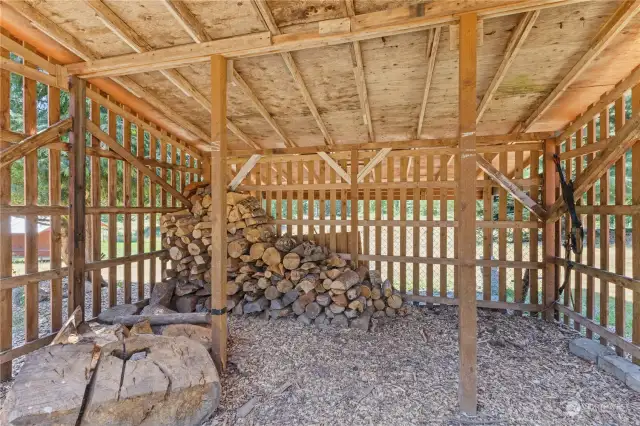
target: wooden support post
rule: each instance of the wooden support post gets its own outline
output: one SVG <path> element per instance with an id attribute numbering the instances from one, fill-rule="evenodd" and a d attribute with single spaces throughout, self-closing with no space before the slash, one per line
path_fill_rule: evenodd
<path id="1" fill-rule="evenodd" d="M 68 230 L 69 240 L 69 308 L 72 312 L 79 306 L 81 311 L 81 318 L 85 318 L 84 306 L 85 298 L 85 157 L 85 138 L 86 128 L 85 109 L 86 81 L 74 76 L 69 78 L 69 90 L 70 96 L 69 107 L 72 120 L 72 127 L 69 137 L 71 148 L 70 157 L 69 212 L 70 217 Z"/>
<path id="2" fill-rule="evenodd" d="M 625 219 L 624 215 L 615 215 L 615 272 L 620 275 L 625 275 L 626 249 L 626 240 Z M 624 205 L 626 197 L 626 174 L 625 155 L 621 154 L 615 163 L 615 205 Z M 626 294 L 625 289 L 620 286 L 616 286 L 615 291 L 615 325 L 616 335 L 625 336 L 626 298 Z M 615 121 L 616 135 L 625 124 L 626 109 L 624 100 L 621 96 L 615 103 Z M 616 353 L 621 356 L 625 353 L 620 347 L 616 347 Z"/>
<path id="3" fill-rule="evenodd" d="M 211 301 L 212 349 L 212 356 L 219 370 L 225 369 L 227 359 L 227 325 L 226 302 L 226 256 L 227 252 L 226 235 L 226 172 L 227 168 L 226 159 L 227 153 L 226 120 L 227 61 L 223 56 L 215 55 L 211 57 L 211 99 L 212 103 L 211 118 L 211 126 L 212 143 L 219 145 L 217 150 L 212 151 L 211 162 L 211 176 L 212 198 L 210 214 L 212 221 Z"/>
<path id="4" fill-rule="evenodd" d="M 635 279 L 640 279 L 640 216 L 635 214 L 632 218 L 632 277 Z M 632 204 L 636 205 L 640 205 L 640 143 L 636 142 L 632 149 Z M 633 292 L 632 319 L 632 342 L 637 345 L 640 345 L 640 292 Z M 640 109 L 640 83 L 632 89 L 632 113 L 637 113 Z M 640 365 L 640 357 L 633 357 L 633 362 Z"/>
<path id="5" fill-rule="evenodd" d="M 557 236 L 555 232 L 555 226 L 553 222 L 545 221 L 543 233 L 543 260 L 544 264 L 543 279 L 543 298 L 545 310 L 544 317 L 546 321 L 554 321 L 554 309 L 549 309 L 556 299 L 556 266 L 552 259 L 555 255 L 556 241 Z M 552 139 L 545 140 L 544 151 L 544 156 L 543 193 L 545 209 L 549 209 L 555 202 L 556 190 L 557 183 L 555 165 L 553 157 L 556 151 L 555 141 Z"/>
<path id="6" fill-rule="evenodd" d="M 12 349 L 12 316 L 13 310 L 11 289 L 0 290 L 0 338 L 0 353 Z M 12 246 L 10 216 L 3 213 L 0 217 L 0 278 L 12 277 Z M 0 70 L 0 130 L 5 131 L 10 130 L 10 71 Z M 5 206 L 9 205 L 11 200 L 11 173 L 10 168 L 0 169 L 0 205 Z M 0 381 L 10 380 L 12 376 L 12 360 L 0 364 Z M 9 58 L 9 53 L 4 47 L 0 47 L 0 57 Z M 0 149 L 5 149 L 9 147 L 10 143 L 0 141 Z"/>
<path id="7" fill-rule="evenodd" d="M 92 156 L 90 160 L 90 166 L 91 170 L 90 179 L 90 193 L 91 205 L 94 209 L 100 207 L 101 181 L 101 159 L 96 156 Z M 101 221 L 101 215 L 93 215 L 90 219 L 91 232 L 90 233 L 91 257 L 84 260 L 93 261 L 97 261 L 101 260 L 101 240 L 102 236 Z M 101 312 L 102 281 L 101 270 L 91 271 L 92 291 L 92 316 L 95 317 Z M 100 105 L 95 101 L 91 101 L 91 120 L 96 126 L 100 126 Z M 91 142 L 92 149 L 100 149 L 100 140 L 94 135 L 92 135 Z"/>
<path id="8" fill-rule="evenodd" d="M 459 208 L 459 229 L 460 241 L 458 254 L 460 282 L 459 335 L 460 368 L 459 373 L 459 399 L 461 411 L 469 415 L 475 415 L 477 408 L 477 317 L 476 294 L 476 191 L 475 187 L 476 151 L 476 76 L 477 42 L 476 36 L 477 18 L 476 14 L 463 14 L 460 19 L 459 80 L 459 143 L 460 149 L 459 170 L 465 170 L 459 176 L 457 208 Z"/>
<path id="9" fill-rule="evenodd" d="M 351 192 L 350 196 L 351 202 L 351 243 L 350 247 L 351 255 L 351 261 L 354 267 L 358 266 L 359 239 L 358 222 L 358 150 L 351 150 L 351 168 L 350 170 L 351 174 L 350 178 L 351 182 Z"/>
<path id="10" fill-rule="evenodd" d="M 59 205 L 61 198 L 61 170 L 60 151 L 49 148 L 49 205 Z M 51 332 L 57 332 L 62 325 L 62 279 L 51 279 L 50 287 Z M 61 243 L 60 239 L 61 225 L 61 216 L 51 216 L 50 249 L 50 269 L 57 269 L 61 267 Z M 60 89 L 53 87 L 49 87 L 48 100 L 48 120 L 49 124 L 58 122 L 60 119 Z"/>

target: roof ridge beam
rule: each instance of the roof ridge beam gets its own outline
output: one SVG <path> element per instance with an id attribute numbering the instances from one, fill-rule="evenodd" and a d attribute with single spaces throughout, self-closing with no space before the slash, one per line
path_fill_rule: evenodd
<path id="1" fill-rule="evenodd" d="M 544 100 L 539 104 L 528 118 L 524 122 L 517 125 L 515 131 L 521 130 L 528 131 L 561 96 L 571 85 L 591 64 L 597 57 L 608 45 L 613 38 L 620 33 L 636 14 L 640 9 L 640 0 L 628 0 L 623 3 L 620 6 L 607 22 L 603 25 L 585 53 Z"/>

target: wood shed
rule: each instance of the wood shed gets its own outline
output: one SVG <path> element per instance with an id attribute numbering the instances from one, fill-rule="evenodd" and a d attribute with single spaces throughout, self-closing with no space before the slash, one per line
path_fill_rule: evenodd
<path id="1" fill-rule="evenodd" d="M 105 306 L 141 301 L 161 279 L 155 268 L 164 269 L 169 259 L 159 240 L 160 216 L 192 207 L 182 191 L 193 182 L 211 183 L 211 320 L 214 359 L 222 370 L 227 363 L 227 190 L 255 195 L 281 234 L 310 236 L 354 265 L 363 264 L 390 280 L 407 303 L 457 305 L 459 312 L 459 409 L 466 414 L 477 413 L 477 309 L 494 309 L 566 324 L 640 363 L 640 143 L 640 1 L 530 0 L 445 1 L 347 0 L 130 1 L 94 0 L 9 0 L 0 2 L 0 130 L 0 379 L 11 379 L 13 360 L 50 343 L 68 313 L 63 311 L 63 280 L 68 279 L 68 311 L 80 306 L 87 318 L 96 317 Z M 24 217 L 24 275 L 12 269 L 11 217 Z M 19 288 L 25 291 L 25 341 L 14 345 L 12 291 Z M 39 267 L 37 221 L 50 217 L 50 265 Z M 49 330 L 41 331 L 38 288 L 41 281 L 50 282 Z M 576 216 L 572 219 L 562 192 L 554 157 L 572 185 Z M 573 252 L 562 245 L 581 222 L 584 232 Z M 94 292 L 86 303 L 84 280 L 89 271 Z M 109 224 L 106 242 L 99 236 L 102 218 Z M 100 294 L 102 270 L 108 282 L 105 301 Z M 68 249 L 70 264 L 63 265 L 61 251 Z M 68 247 L 61 247 L 61 232 L 68 234 Z"/>

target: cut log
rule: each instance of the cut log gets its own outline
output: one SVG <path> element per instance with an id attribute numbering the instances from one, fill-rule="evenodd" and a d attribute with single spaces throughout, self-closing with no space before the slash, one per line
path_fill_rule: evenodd
<path id="1" fill-rule="evenodd" d="M 274 247 L 270 247 L 266 249 L 265 250 L 263 254 L 262 259 L 265 263 L 266 264 L 270 266 L 274 266 L 280 264 L 280 263 L 282 259 L 280 252 Z"/>
<path id="2" fill-rule="evenodd" d="M 323 293 L 325 294 L 318 294 L 316 297 L 316 302 L 321 306 L 325 307 L 330 305 L 332 301 L 331 296 L 327 293 Z"/>
<path id="3" fill-rule="evenodd" d="M 264 253 L 267 248 L 272 247 L 272 244 L 271 244 L 267 242 L 258 242 L 252 244 L 249 253 L 251 260 L 256 260 L 261 259 Z"/>
<path id="4" fill-rule="evenodd" d="M 373 304 L 376 310 L 381 311 L 383 311 L 386 307 L 386 305 L 383 299 L 379 298 L 379 299 L 374 300 Z"/>
<path id="5" fill-rule="evenodd" d="M 243 308 L 245 314 L 252 313 L 261 312 L 265 310 L 270 304 L 269 300 L 265 297 L 262 297 L 253 302 L 245 303 Z"/>
<path id="6" fill-rule="evenodd" d="M 288 280 L 284 279 L 277 282 L 276 286 L 278 291 L 282 293 L 286 293 L 291 290 L 292 290 L 294 286 L 292 282 Z"/>
<path id="7" fill-rule="evenodd" d="M 366 299 L 361 296 L 356 299 L 350 302 L 348 305 L 349 308 L 355 310 L 359 312 L 363 312 L 366 307 L 367 303 Z"/>
<path id="8" fill-rule="evenodd" d="M 246 254 L 248 252 L 250 244 L 246 239 L 243 238 L 238 240 L 228 243 L 228 247 L 227 249 L 228 255 L 232 258 L 238 258 L 242 255 Z"/>
<path id="9" fill-rule="evenodd" d="M 272 239 L 275 235 L 275 231 L 272 225 L 266 224 L 262 224 L 258 225 L 252 226 L 247 227 L 244 231 L 244 235 L 247 240 L 253 243 L 264 241 L 268 241 Z"/>
<path id="10" fill-rule="evenodd" d="M 314 302 L 310 303 L 306 306 L 305 311 L 306 316 L 310 318 L 310 319 L 314 319 L 322 312 L 323 308 L 318 303 Z"/>
<path id="11" fill-rule="evenodd" d="M 132 326 L 137 323 L 146 320 L 153 326 L 159 325 L 178 324 L 210 324 L 210 315 L 207 313 L 176 313 L 174 314 L 140 315 L 123 315 L 114 317 L 112 321 L 113 324 L 121 324 L 127 326 Z"/>
<path id="12" fill-rule="evenodd" d="M 393 286 L 391 282 L 388 279 L 383 282 L 381 287 L 383 296 L 387 298 L 391 296 L 393 293 Z"/>
<path id="13" fill-rule="evenodd" d="M 298 245 L 298 243 L 296 239 L 288 235 L 284 235 L 276 240 L 275 246 L 280 252 L 288 253 Z"/>
<path id="14" fill-rule="evenodd" d="M 331 286 L 332 289 L 336 289 L 346 291 L 354 285 L 360 283 L 360 277 L 355 271 L 351 270 L 346 270 L 348 271 L 343 272 L 339 277 L 334 280 Z"/>
<path id="15" fill-rule="evenodd" d="M 403 301 L 401 296 L 397 294 L 393 294 L 387 298 L 386 302 L 388 306 L 394 309 L 399 309 L 402 305 Z"/>
<path id="16" fill-rule="evenodd" d="M 335 294 L 331 296 L 331 298 L 334 304 L 344 307 L 348 306 L 348 301 L 345 295 L 343 294 Z"/>
<path id="17" fill-rule="evenodd" d="M 294 253 L 289 253 L 284 256 L 284 257 L 282 262 L 285 268 L 289 270 L 293 270 L 297 269 L 300 264 L 300 257 L 298 254 Z"/>
<path id="18" fill-rule="evenodd" d="M 379 272 L 375 270 L 370 270 L 369 273 L 369 280 L 373 286 L 381 286 L 382 284 L 381 276 Z"/>
<path id="19" fill-rule="evenodd" d="M 188 251 L 182 248 L 176 246 L 169 248 L 169 254 L 171 259 L 176 260 L 181 260 L 188 252 Z"/>
<path id="20" fill-rule="evenodd" d="M 363 287 L 359 285 L 355 285 L 345 292 L 348 299 L 349 300 L 353 300 L 360 296 L 361 294 L 361 287 Z"/>
<path id="21" fill-rule="evenodd" d="M 283 294 L 278 290 L 276 286 L 269 286 L 265 291 L 265 296 L 269 301 L 280 298 Z"/>

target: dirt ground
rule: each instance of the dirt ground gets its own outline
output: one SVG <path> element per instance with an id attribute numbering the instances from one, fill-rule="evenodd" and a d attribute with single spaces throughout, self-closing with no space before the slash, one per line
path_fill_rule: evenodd
<path id="1" fill-rule="evenodd" d="M 230 317 L 230 354 L 229 367 L 222 377 L 223 393 L 219 410 L 202 426 L 225 425 L 267 425 L 334 424 L 379 425 L 437 424 L 452 425 L 482 424 L 503 425 L 640 425 L 640 395 L 615 379 L 569 353 L 568 342 L 578 334 L 562 325 L 549 324 L 535 318 L 514 316 L 483 310 L 479 311 L 478 340 L 479 409 L 477 417 L 467 417 L 457 413 L 458 351 L 457 308 L 441 306 L 434 308 L 415 308 L 408 317 L 396 319 L 369 333 L 352 330 L 320 329 L 290 320 L 266 321 L 256 318 Z M 247 411 L 252 404 L 254 408 L 243 417 L 241 411 Z"/>

